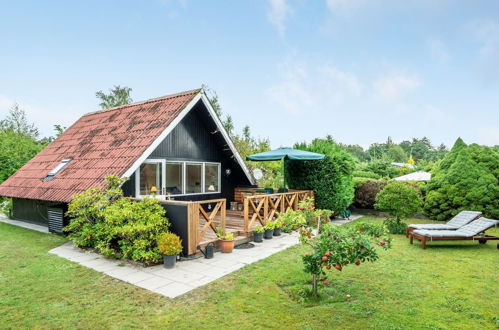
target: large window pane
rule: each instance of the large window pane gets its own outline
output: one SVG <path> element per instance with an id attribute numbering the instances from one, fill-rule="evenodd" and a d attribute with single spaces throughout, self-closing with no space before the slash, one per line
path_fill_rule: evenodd
<path id="1" fill-rule="evenodd" d="M 161 183 L 162 179 L 161 175 L 162 175 L 161 163 L 145 163 L 140 166 L 140 195 L 149 195 L 153 193 L 157 194 L 157 195 L 161 194 L 162 188 Z"/>
<path id="2" fill-rule="evenodd" d="M 167 194 L 175 195 L 182 194 L 183 174 L 182 176 L 183 168 L 182 163 L 166 163 L 166 190 Z"/>
<path id="3" fill-rule="evenodd" d="M 205 167 L 205 192 L 208 193 L 213 192 L 217 192 L 220 190 L 219 187 L 219 165 L 211 164 L 206 164 Z"/>
<path id="4" fill-rule="evenodd" d="M 186 167 L 186 193 L 188 194 L 197 193 L 201 193 L 202 191 L 202 165 L 200 164 L 187 164 Z"/>

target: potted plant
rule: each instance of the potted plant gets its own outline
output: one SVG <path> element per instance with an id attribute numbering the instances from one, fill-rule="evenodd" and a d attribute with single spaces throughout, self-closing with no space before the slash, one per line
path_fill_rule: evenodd
<path id="1" fill-rule="evenodd" d="M 265 230 L 262 226 L 259 225 L 255 227 L 254 234 L 254 242 L 260 243 L 263 242 L 263 237 Z"/>
<path id="2" fill-rule="evenodd" d="M 264 237 L 266 239 L 271 239 L 273 238 L 273 234 L 275 226 L 275 222 L 271 221 L 268 221 L 265 226 Z"/>
<path id="3" fill-rule="evenodd" d="M 275 224 L 274 227 L 273 236 L 280 236 L 281 234 L 281 230 L 282 224 L 279 220 L 275 220 L 274 223 Z"/>
<path id="4" fill-rule="evenodd" d="M 166 232 L 159 235 L 157 239 L 157 244 L 159 252 L 163 255 L 164 267 L 167 268 L 174 268 L 176 263 L 177 256 L 182 250 L 182 242 L 179 236 L 169 232 Z"/>
<path id="5" fill-rule="evenodd" d="M 233 251 L 234 245 L 234 235 L 232 232 L 228 233 L 225 232 L 222 227 L 218 227 L 217 230 L 217 237 L 218 237 L 220 241 L 220 245 L 222 253 L 230 253 Z"/>

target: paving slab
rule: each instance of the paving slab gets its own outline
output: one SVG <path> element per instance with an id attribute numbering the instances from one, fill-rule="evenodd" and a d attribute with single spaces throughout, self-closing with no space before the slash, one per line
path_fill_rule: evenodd
<path id="1" fill-rule="evenodd" d="M 178 262 L 174 269 L 166 269 L 161 265 L 149 267 L 143 267 L 106 258 L 96 253 L 86 251 L 72 246 L 71 242 L 66 243 L 49 251 L 49 252 L 112 277 L 171 298 L 176 297 L 231 273 L 245 266 L 274 254 L 298 243 L 298 233 L 281 235 L 249 249 L 234 249 L 233 253 L 227 254 L 216 252 L 213 259 L 200 258 Z"/>
<path id="2" fill-rule="evenodd" d="M 74 247 L 68 242 L 48 252 L 78 263 L 81 265 L 134 285 L 170 298 L 174 298 L 216 280 L 249 264 L 256 262 L 299 243 L 298 233 L 294 232 L 290 234 L 283 234 L 270 240 L 266 240 L 262 243 L 255 243 L 253 248 L 241 249 L 234 249 L 233 253 L 227 254 L 216 252 L 214 259 L 196 258 L 178 262 L 174 269 L 166 269 L 161 265 L 149 267 L 143 267 L 120 261 L 108 259 L 96 253 L 85 251 Z M 348 219 L 336 220 L 331 222 L 340 225 L 355 220 L 362 216 L 353 215 Z"/>

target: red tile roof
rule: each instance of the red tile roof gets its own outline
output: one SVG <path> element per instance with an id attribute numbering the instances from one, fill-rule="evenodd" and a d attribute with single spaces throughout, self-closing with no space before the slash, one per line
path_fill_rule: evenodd
<path id="1" fill-rule="evenodd" d="M 103 186 L 105 183 L 104 176 L 111 174 L 122 176 L 132 165 L 159 136 L 188 104 L 201 90 L 197 89 L 154 99 L 86 114 L 81 118 L 13 175 L 0 185 L 0 196 L 63 202 L 69 202 L 73 194 L 81 192 L 92 187 Z M 45 181 L 41 180 L 62 160 L 67 158 L 72 158 L 71 162 L 58 173 L 53 180 Z"/>

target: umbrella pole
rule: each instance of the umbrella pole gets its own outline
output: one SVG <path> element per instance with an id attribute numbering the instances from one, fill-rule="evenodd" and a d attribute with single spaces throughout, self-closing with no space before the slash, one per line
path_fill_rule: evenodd
<path id="1" fill-rule="evenodd" d="M 286 188 L 286 184 L 285 167 L 285 159 L 284 156 L 281 160 L 282 171 L 283 175 L 283 188 Z"/>

